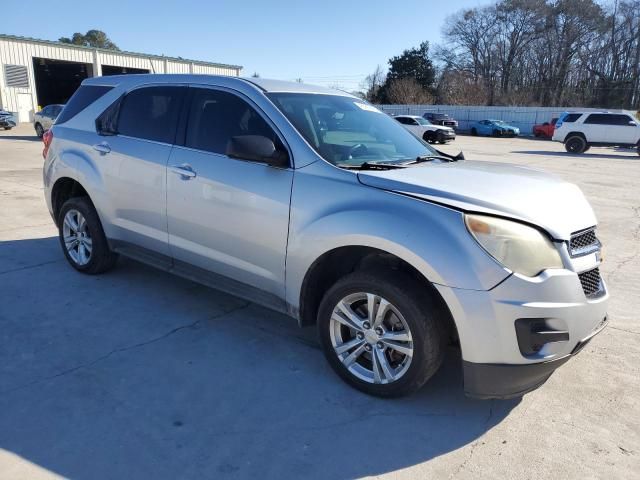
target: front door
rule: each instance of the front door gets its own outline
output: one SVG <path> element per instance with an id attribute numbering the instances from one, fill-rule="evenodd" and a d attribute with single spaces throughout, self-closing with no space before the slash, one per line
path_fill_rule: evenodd
<path id="1" fill-rule="evenodd" d="M 280 139 L 264 116 L 245 99 L 230 91 L 200 87 L 190 89 L 192 98 L 188 115 L 184 146 L 175 146 L 170 156 L 167 181 L 167 212 L 170 249 L 177 269 L 194 267 L 213 273 L 222 283 L 213 281 L 217 287 L 236 293 L 240 285 L 249 285 L 257 293 L 266 293 L 268 297 L 255 300 L 267 304 L 273 299 L 284 299 L 284 275 L 293 169 L 277 168 L 261 163 L 228 157 L 225 153 L 230 138 L 242 135 L 259 135 L 268 137 L 283 149 Z"/>

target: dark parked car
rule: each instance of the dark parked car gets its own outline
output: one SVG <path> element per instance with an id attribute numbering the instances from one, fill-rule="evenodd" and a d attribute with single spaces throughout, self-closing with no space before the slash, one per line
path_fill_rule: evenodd
<path id="1" fill-rule="evenodd" d="M 5 130 L 9 130 L 16 126 L 16 121 L 14 115 L 10 112 L 0 109 L 0 128 L 3 128 Z"/>
<path id="2" fill-rule="evenodd" d="M 458 122 L 447 114 L 441 113 L 430 112 L 426 112 L 422 117 L 426 119 L 431 123 L 435 125 L 439 125 L 449 127 L 456 129 L 458 128 Z"/>

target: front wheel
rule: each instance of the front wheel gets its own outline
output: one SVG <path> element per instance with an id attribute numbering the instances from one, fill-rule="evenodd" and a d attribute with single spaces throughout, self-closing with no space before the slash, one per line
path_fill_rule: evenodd
<path id="1" fill-rule="evenodd" d="M 474 136 L 478 136 L 478 132 L 476 128 L 475 127 L 471 129 L 471 135 Z"/>
<path id="2" fill-rule="evenodd" d="M 368 394 L 383 397 L 395 397 L 413 393 L 423 386 L 435 373 L 441 365 L 444 354 L 444 337 L 435 305 L 414 278 L 398 272 L 384 271 L 377 274 L 373 272 L 355 272 L 344 277 L 326 292 L 319 309 L 318 320 L 319 335 L 326 358 L 339 376 L 350 385 Z"/>
<path id="3" fill-rule="evenodd" d="M 3 127 L 5 131 L 6 130 L 7 131 L 12 129 L 12 127 Z"/>
<path id="4" fill-rule="evenodd" d="M 88 197 L 75 197 L 66 201 L 61 208 L 58 219 L 59 233 L 59 240 L 66 258 L 75 269 L 83 273 L 96 274 L 104 272 L 110 269 L 115 265 L 118 255 L 110 250 L 97 213 Z"/>
<path id="5" fill-rule="evenodd" d="M 35 126 L 35 130 L 38 137 L 41 138 L 42 138 L 44 134 L 44 130 L 41 124 L 37 123 Z"/>

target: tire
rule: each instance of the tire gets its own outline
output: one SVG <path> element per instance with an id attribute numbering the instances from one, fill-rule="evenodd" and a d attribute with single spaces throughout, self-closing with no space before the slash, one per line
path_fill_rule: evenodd
<path id="1" fill-rule="evenodd" d="M 580 135 L 573 135 L 565 140 L 565 149 L 568 153 L 579 154 L 583 153 L 588 149 L 588 145 L 584 137 Z"/>
<path id="2" fill-rule="evenodd" d="M 11 130 L 13 127 L 3 127 L 5 131 Z"/>
<path id="3" fill-rule="evenodd" d="M 423 138 L 426 142 L 431 143 L 432 143 L 435 141 L 435 137 L 433 132 L 432 131 L 428 131 L 424 133 Z"/>
<path id="4" fill-rule="evenodd" d="M 478 133 L 476 128 L 475 127 L 471 129 L 471 135 L 474 136 L 478 136 Z"/>
<path id="5" fill-rule="evenodd" d="M 336 373 L 349 385 L 367 394 L 382 397 L 397 397 L 416 392 L 434 375 L 442 363 L 445 347 L 444 329 L 438 317 L 436 304 L 415 279 L 403 273 L 385 270 L 376 272 L 354 272 L 342 278 L 327 291 L 319 307 L 318 320 L 319 337 L 327 360 Z M 367 294 L 375 296 L 378 310 L 384 299 L 389 304 L 379 330 L 366 322 L 368 307 Z M 346 318 L 341 312 L 339 304 L 348 310 L 358 322 L 357 329 L 353 329 L 336 320 L 335 317 Z M 399 340 L 393 345 L 410 349 L 412 356 L 400 352 L 383 340 L 393 333 L 404 336 L 404 340 Z M 348 366 L 344 365 L 354 355 L 355 360 Z M 398 333 L 408 330 L 410 335 L 407 342 L 406 334 Z M 341 347 L 347 348 L 339 354 L 336 349 Z M 379 368 L 375 368 L 372 353 Z"/>
<path id="6" fill-rule="evenodd" d="M 59 238 L 64 255 L 73 268 L 83 273 L 96 274 L 106 272 L 115 266 L 118 255 L 110 250 L 100 221 L 97 212 L 88 197 L 75 197 L 66 201 L 61 208 L 58 216 Z M 65 237 L 76 239 L 67 243 L 74 245 L 68 248 L 65 242 Z M 75 221 L 77 227 L 75 231 L 80 233 L 74 234 L 73 222 Z"/>
<path id="7" fill-rule="evenodd" d="M 40 138 L 42 138 L 44 134 L 44 130 L 41 124 L 40 123 L 36 123 L 35 127 L 36 135 Z"/>
<path id="8" fill-rule="evenodd" d="M 638 142 L 637 147 L 637 152 L 640 157 L 640 142 Z"/>
<path id="9" fill-rule="evenodd" d="M 444 136 L 440 131 L 437 135 L 437 141 L 442 144 L 445 144 L 446 142 L 445 138 L 444 140 Z"/>

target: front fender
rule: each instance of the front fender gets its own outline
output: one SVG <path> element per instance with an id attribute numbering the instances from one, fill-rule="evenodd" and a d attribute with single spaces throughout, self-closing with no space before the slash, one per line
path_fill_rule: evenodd
<path id="1" fill-rule="evenodd" d="M 492 288 L 510 274 L 483 251 L 467 232 L 462 213 L 449 208 L 363 185 L 358 182 L 354 173 L 341 170 L 333 175 L 314 174 L 315 164 L 296 172 L 293 189 L 289 240 L 287 254 L 286 288 L 287 302 L 296 309 L 299 305 L 300 291 L 305 275 L 316 260 L 326 252 L 345 246 L 363 246 L 375 248 L 395 255 L 415 267 L 428 280 L 436 284 L 466 289 L 485 290 Z M 324 168 L 334 168 L 325 164 Z"/>

